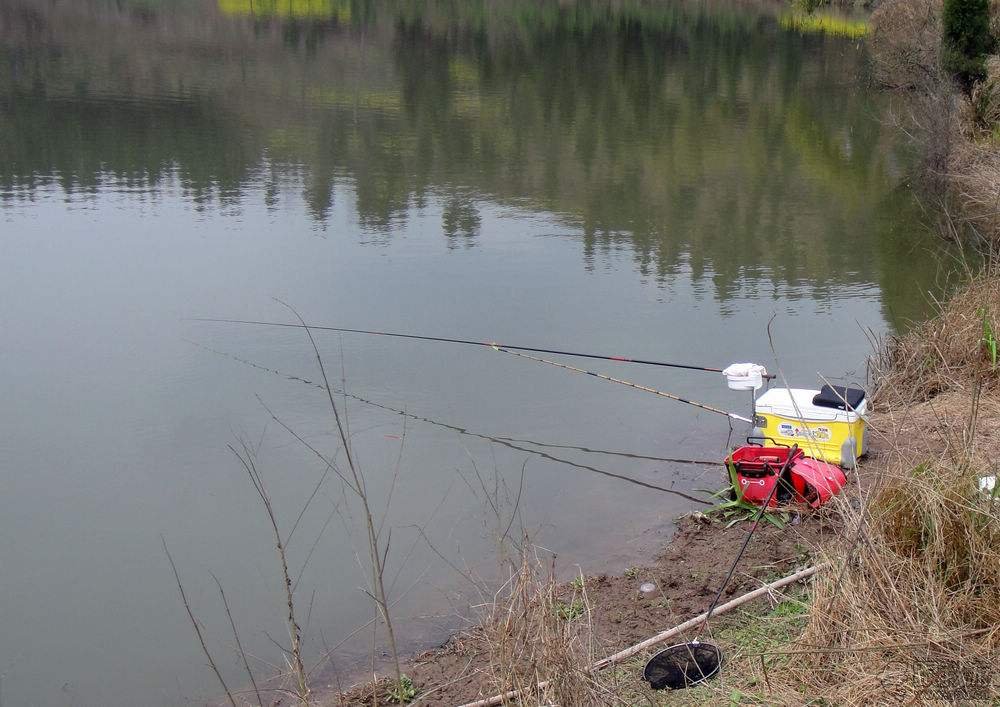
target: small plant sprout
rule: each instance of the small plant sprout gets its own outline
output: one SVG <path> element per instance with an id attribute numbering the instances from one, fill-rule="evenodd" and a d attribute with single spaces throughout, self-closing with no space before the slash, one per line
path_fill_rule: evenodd
<path id="1" fill-rule="evenodd" d="M 584 603 L 580 600 L 575 600 L 571 602 L 557 601 L 555 604 L 555 612 L 557 617 L 566 621 L 572 621 L 582 616 L 584 612 Z"/>
<path id="2" fill-rule="evenodd" d="M 625 578 L 632 580 L 637 579 L 639 575 L 639 568 L 633 566 L 626 569 L 624 573 Z"/>
<path id="3" fill-rule="evenodd" d="M 714 515 L 726 523 L 726 529 L 730 528 L 739 523 L 745 521 L 753 520 L 760 511 L 759 507 L 741 498 L 737 500 L 731 500 L 718 504 L 707 511 L 708 515 Z M 785 527 L 791 519 L 791 515 L 787 510 L 768 510 L 762 515 L 763 520 L 780 529 Z"/>
<path id="4" fill-rule="evenodd" d="M 575 591 L 579 592 L 583 590 L 585 584 L 585 580 L 582 574 L 580 574 L 571 581 L 571 585 Z"/>
<path id="5" fill-rule="evenodd" d="M 397 704 L 406 704 L 413 700 L 417 695 L 418 691 L 411 678 L 405 674 L 401 674 L 398 681 L 393 681 L 387 689 L 387 694 L 390 702 Z"/>
<path id="6" fill-rule="evenodd" d="M 982 333 L 981 342 L 986 353 L 989 357 L 992 369 L 995 370 L 997 366 L 998 348 L 998 342 L 991 322 L 985 309 L 980 308 L 979 313 L 982 320 Z"/>

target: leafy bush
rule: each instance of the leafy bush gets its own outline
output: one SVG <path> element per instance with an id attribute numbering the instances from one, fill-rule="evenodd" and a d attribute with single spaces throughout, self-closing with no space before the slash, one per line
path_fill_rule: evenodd
<path id="1" fill-rule="evenodd" d="M 971 93 L 973 86 L 986 77 L 986 58 L 996 44 L 990 30 L 989 0 L 944 0 L 943 11 L 943 52 L 942 56 L 944 68 L 956 77 L 967 93 Z"/>

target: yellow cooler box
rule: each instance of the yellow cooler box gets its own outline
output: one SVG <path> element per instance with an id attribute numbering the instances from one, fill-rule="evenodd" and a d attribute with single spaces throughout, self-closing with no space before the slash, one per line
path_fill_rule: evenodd
<path id="1" fill-rule="evenodd" d="M 862 391 L 848 390 L 858 396 L 850 411 L 831 406 L 840 404 L 840 394 L 831 402 L 824 386 L 823 397 L 818 390 L 777 388 L 766 392 L 756 399 L 756 415 L 754 435 L 771 439 L 780 444 L 796 444 L 810 457 L 837 464 L 845 468 L 854 468 L 856 460 L 866 452 L 864 416 L 867 410 Z M 822 405 L 815 404 L 814 399 L 827 402 Z"/>

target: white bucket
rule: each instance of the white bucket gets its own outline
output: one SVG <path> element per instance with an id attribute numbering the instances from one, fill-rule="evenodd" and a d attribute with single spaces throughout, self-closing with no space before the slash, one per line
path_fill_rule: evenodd
<path id="1" fill-rule="evenodd" d="M 751 363 L 739 363 L 732 364 L 722 371 L 727 381 L 728 387 L 733 390 L 747 391 L 750 390 L 759 390 L 763 385 L 766 370 L 762 365 Z"/>

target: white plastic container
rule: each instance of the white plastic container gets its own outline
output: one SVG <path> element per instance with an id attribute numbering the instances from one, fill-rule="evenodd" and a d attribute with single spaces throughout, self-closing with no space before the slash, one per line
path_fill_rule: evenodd
<path id="1" fill-rule="evenodd" d="M 750 390 L 759 390 L 763 385 L 763 379 L 766 374 L 766 370 L 762 365 L 751 363 L 734 363 L 722 371 L 727 381 L 728 387 L 733 390 L 749 391 Z"/>
<path id="2" fill-rule="evenodd" d="M 845 468 L 853 468 L 858 458 L 864 455 L 867 449 L 864 416 L 867 411 L 866 401 L 862 401 L 856 410 L 850 411 L 814 405 L 812 401 L 818 390 L 774 388 L 756 398 L 756 414 L 754 435 L 767 438 L 781 444 L 796 444 L 810 457 L 837 464 Z"/>

